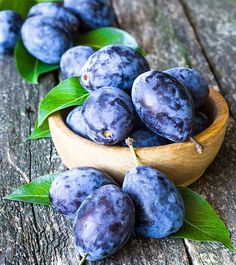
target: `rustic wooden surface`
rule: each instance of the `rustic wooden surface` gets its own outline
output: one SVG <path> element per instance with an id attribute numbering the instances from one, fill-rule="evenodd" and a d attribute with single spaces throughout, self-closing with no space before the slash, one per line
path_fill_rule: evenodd
<path id="1" fill-rule="evenodd" d="M 120 26 L 135 36 L 148 53 L 148 58 L 153 68 L 161 70 L 170 67 L 185 65 L 197 67 L 204 73 L 210 84 L 221 90 L 230 104 L 231 116 L 228 130 L 224 144 L 218 156 L 201 179 L 191 187 L 205 196 L 221 216 L 232 233 L 232 239 L 236 247 L 236 133 L 236 96 L 235 61 L 236 47 L 235 43 L 236 29 L 236 0 L 137 0 L 113 0 Z M 36 109 L 39 101 L 45 94 L 58 81 L 55 73 L 42 78 L 39 86 L 31 86 L 22 81 L 16 71 L 12 56 L 0 56 L 0 184 L 0 198 L 11 192 L 25 181 L 22 176 L 26 175 L 31 179 L 50 172 L 62 171 L 63 167 L 50 140 L 43 140 L 25 143 L 24 139 L 28 136 L 36 118 L 36 114 L 29 109 Z M 71 231 L 71 223 L 47 208 L 20 203 L 8 202 L 1 200 L 0 213 L 0 264 L 13 265 L 17 264 L 28 265 L 70 265 L 78 264 L 79 257 L 75 253 Z M 101 265 L 163 265 L 186 265 L 231 265 L 236 264 L 236 254 L 227 250 L 218 244 L 201 244 L 186 240 L 171 239 L 153 240 L 133 239 L 126 247 L 111 258 L 94 264 Z"/>

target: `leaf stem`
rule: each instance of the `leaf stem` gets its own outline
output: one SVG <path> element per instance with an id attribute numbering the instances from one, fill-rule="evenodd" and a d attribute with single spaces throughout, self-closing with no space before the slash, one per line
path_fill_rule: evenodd
<path id="1" fill-rule="evenodd" d="M 125 142 L 130 149 L 132 156 L 135 162 L 136 166 L 141 166 L 141 163 L 137 155 L 133 145 L 134 141 L 132 138 L 128 137 L 125 141 Z"/>
<path id="2" fill-rule="evenodd" d="M 87 256 L 89 256 L 88 252 L 87 254 L 84 255 L 80 261 L 79 265 L 81 265 L 85 264 Z"/>
<path id="3" fill-rule="evenodd" d="M 191 137 L 189 138 L 192 143 L 194 144 L 196 149 L 199 154 L 201 154 L 202 153 L 204 149 L 202 145 L 196 141 L 193 137 Z"/>

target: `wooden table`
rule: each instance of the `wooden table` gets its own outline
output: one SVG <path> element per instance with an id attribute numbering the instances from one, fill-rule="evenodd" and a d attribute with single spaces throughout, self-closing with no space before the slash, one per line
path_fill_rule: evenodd
<path id="1" fill-rule="evenodd" d="M 196 67 L 202 71 L 211 85 L 222 92 L 230 105 L 231 116 L 225 142 L 219 154 L 202 178 L 190 187 L 202 194 L 213 206 L 225 222 L 232 233 L 232 239 L 236 247 L 236 0 L 113 0 L 118 19 L 119 26 L 134 35 L 147 52 L 149 61 L 153 68 L 160 70 L 170 67 L 179 66 L 185 66 Z M 29 85 L 22 81 L 16 70 L 13 57 L 0 55 L 0 183 L 0 198 L 11 192 L 24 182 L 23 175 L 26 174 L 31 180 L 47 173 L 62 171 L 63 167 L 50 139 L 31 142 L 24 142 L 25 138 L 29 135 L 35 123 L 37 106 L 39 102 L 44 96 L 58 81 L 58 77 L 56 73 L 42 77 L 39 85 Z M 1 201 L 0 214 L 0 265 L 16 264 L 33 265 L 73 265 L 78 264 L 79 257 L 75 253 L 71 231 L 71 224 L 48 208 L 26 204 Z M 199 264 L 230 265 L 236 264 L 236 254 L 217 244 L 201 244 L 187 240 L 169 239 L 158 240 L 140 239 L 134 239 L 124 248 L 111 258 L 93 264 L 106 265 L 154 265 L 158 264 L 175 265 L 195 265 Z"/>

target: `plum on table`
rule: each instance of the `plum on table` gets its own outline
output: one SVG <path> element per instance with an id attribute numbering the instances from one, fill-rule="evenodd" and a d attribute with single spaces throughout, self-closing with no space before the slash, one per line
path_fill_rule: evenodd
<path id="1" fill-rule="evenodd" d="M 5 11 L 0 11 L 0 53 L 5 53 L 12 52 L 14 49 L 20 35 L 20 30 L 24 20 L 23 19 L 19 14 L 11 10 L 3 10 Z"/>
<path id="2" fill-rule="evenodd" d="M 31 55 L 32 55 L 36 58 L 46 63 L 51 64 L 55 64 L 60 62 L 61 57 L 65 51 L 72 47 L 73 43 L 72 37 L 65 27 L 62 21 L 56 20 L 52 17 L 36 16 L 35 17 L 31 17 L 27 19 L 23 25 L 21 30 L 21 34 L 24 45 Z"/>
<path id="3" fill-rule="evenodd" d="M 88 167 L 84 167 L 80 168 L 77 168 L 66 171 L 57 177 L 53 182 L 50 189 L 49 196 L 52 207 L 59 213 L 63 214 L 71 218 L 75 217 L 76 212 L 84 200 L 97 189 L 104 185 L 111 184 L 117 185 L 116 183 L 109 175 L 94 168 Z"/>
<path id="4" fill-rule="evenodd" d="M 115 14 L 109 0 L 65 0 L 64 2 L 64 6 L 78 16 L 81 21 L 82 25 L 85 30 L 98 29 L 96 28 L 111 26 L 115 24 Z"/>
<path id="5" fill-rule="evenodd" d="M 184 204 L 181 196 L 173 182 L 166 177 L 163 173 L 149 166 L 137 166 L 128 171 L 125 177 L 123 185 L 123 191 L 129 195 L 134 202 L 136 215 L 136 233 L 149 238 L 161 238 L 166 237 L 173 233 L 177 232 L 183 224 L 184 220 Z"/>
<path id="6" fill-rule="evenodd" d="M 96 190 L 94 193 L 87 197 L 78 210 L 74 223 L 74 237 L 76 246 L 81 256 L 89 255 L 86 258 L 91 261 L 101 260 L 117 252 L 128 240 L 134 231 L 135 217 L 135 210 L 132 201 L 129 196 L 118 187 L 113 185 L 106 185 Z"/>
<path id="7" fill-rule="evenodd" d="M 47 2 L 43 3 L 39 3 L 31 7 L 31 8 L 28 14 L 28 17 L 40 16 L 49 17 L 53 17 L 58 20 L 62 22 L 68 30 L 72 33 L 78 33 L 79 29 L 79 23 L 80 25 L 78 18 L 71 12 L 60 4 L 58 3 L 54 3 Z"/>

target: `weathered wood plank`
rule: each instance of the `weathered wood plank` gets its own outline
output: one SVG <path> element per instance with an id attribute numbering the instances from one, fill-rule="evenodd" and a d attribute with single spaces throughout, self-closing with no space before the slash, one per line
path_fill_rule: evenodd
<path id="1" fill-rule="evenodd" d="M 231 107 L 232 114 L 236 119 L 236 74 L 235 76 L 236 68 L 235 60 L 236 56 L 236 0 L 200 0 L 196 1 L 192 0 L 181 0 L 198 37 L 208 60 L 216 77 L 220 87 Z"/>
<path id="2" fill-rule="evenodd" d="M 49 89 L 53 86 L 54 82 L 53 75 L 42 79 L 40 86 L 30 86 L 25 84 L 17 74 L 13 58 L 6 56 L 1 56 L 0 61 L 0 111 L 1 115 L 0 134 L 0 172 L 1 170 L 0 181 L 1 185 L 0 194 L 1 198 L 25 182 L 23 175 L 27 175 L 30 179 L 51 172 L 60 170 L 60 163 L 57 157 L 50 141 L 46 140 L 25 143 L 24 139 L 28 136 L 36 118 L 36 113 L 30 113 L 26 110 L 30 105 L 32 109 L 37 109 L 38 103 Z M 74 253 L 71 251 L 72 245 L 68 245 L 68 230 L 69 224 L 63 221 L 62 217 L 55 215 L 45 207 L 34 206 L 27 204 L 10 202 L 1 200 L 0 223 L 0 248 L 1 252 L 0 259 L 0 264 L 57 264 L 59 259 L 65 260 L 64 264 L 75 264 Z M 65 253 L 65 249 L 70 253 Z"/>
<path id="3" fill-rule="evenodd" d="M 176 0 L 164 1 L 159 0 L 155 1 L 128 1 L 120 0 L 114 2 L 118 15 L 120 25 L 136 37 L 149 54 L 148 58 L 150 63 L 154 69 L 162 69 L 170 67 L 187 65 L 196 67 L 204 73 L 210 84 L 215 85 L 218 83 L 211 70 L 211 66 L 202 52 L 202 48 L 196 37 L 194 30 L 189 22 L 184 10 L 180 2 Z M 221 215 L 231 231 L 234 244 L 236 244 L 236 221 L 235 190 L 236 186 L 235 173 L 236 166 L 235 161 L 235 135 L 236 125 L 235 121 L 231 118 L 225 142 L 220 153 L 217 158 L 201 179 L 195 184 L 192 187 L 204 195 Z M 186 240 L 185 243 L 192 264 L 236 264 L 236 258 L 235 254 L 216 244 L 206 244 L 194 243 Z M 205 27 L 199 27 L 199 30 L 204 33 Z M 221 53 L 215 56 L 223 56 Z M 191 1 L 195 3 L 200 1 Z"/>

